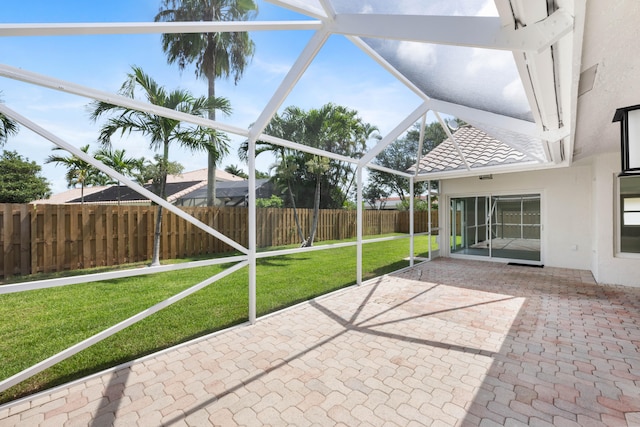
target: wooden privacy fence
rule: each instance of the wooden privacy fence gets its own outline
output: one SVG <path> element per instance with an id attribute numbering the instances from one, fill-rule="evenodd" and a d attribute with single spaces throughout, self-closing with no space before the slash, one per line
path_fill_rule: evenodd
<path id="1" fill-rule="evenodd" d="M 152 206 L 80 205 L 30 205 L 0 204 L 0 280 L 11 276 L 45 272 L 53 272 L 85 268 L 118 265 L 149 260 L 152 256 L 154 227 L 157 208 Z M 231 247 L 169 211 L 163 211 L 160 259 L 175 259 L 235 251 Z M 296 229 L 293 209 L 257 209 L 257 244 L 259 248 L 301 243 Z M 181 209 L 244 246 L 248 246 L 248 208 L 210 208 L 190 207 Z M 336 210 L 320 210 L 316 241 L 349 239 L 356 237 L 356 211 Z M 398 211 L 364 211 L 363 235 L 372 235 L 409 232 L 409 213 Z M 312 209 L 298 209 L 299 221 L 306 238 L 312 221 Z M 427 231 L 427 212 L 415 212 L 415 233 Z M 432 213 L 432 225 L 437 226 L 437 211 Z"/>

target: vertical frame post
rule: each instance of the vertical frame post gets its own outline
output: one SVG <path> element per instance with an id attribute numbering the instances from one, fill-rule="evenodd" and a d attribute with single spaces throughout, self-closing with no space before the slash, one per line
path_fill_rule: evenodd
<path id="1" fill-rule="evenodd" d="M 257 231 L 256 216 L 256 178 L 255 167 L 256 147 L 255 138 L 250 138 L 248 142 L 248 167 L 249 171 L 248 190 L 248 237 L 249 287 L 249 311 L 248 315 L 250 324 L 254 324 L 256 321 L 256 272 L 257 268 L 256 261 L 256 235 Z"/>
<path id="2" fill-rule="evenodd" d="M 362 176 L 363 166 L 358 165 L 356 169 L 357 181 L 356 201 L 357 209 L 357 228 L 356 265 L 357 263 L 356 281 L 358 285 L 362 285 L 363 270 L 362 272 L 363 253 L 362 249 L 363 243 L 362 244 L 363 234 L 363 178 Z"/>
<path id="3" fill-rule="evenodd" d="M 410 266 L 414 266 L 414 251 L 415 253 L 414 246 L 415 246 L 414 235 L 414 176 L 409 179 L 410 192 L 409 215 L 409 222 L 410 244 L 410 254 L 409 258 L 410 262 Z"/>

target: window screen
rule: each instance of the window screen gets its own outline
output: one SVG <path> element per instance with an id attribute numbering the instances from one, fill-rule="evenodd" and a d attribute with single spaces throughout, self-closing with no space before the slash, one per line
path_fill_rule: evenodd
<path id="1" fill-rule="evenodd" d="M 632 176 L 620 177 L 620 212 L 621 216 L 620 221 L 620 248 L 621 252 L 634 253 L 640 253 L 640 177 Z"/>

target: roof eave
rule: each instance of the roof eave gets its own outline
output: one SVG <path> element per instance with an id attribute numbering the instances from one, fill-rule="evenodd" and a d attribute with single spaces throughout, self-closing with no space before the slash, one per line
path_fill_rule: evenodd
<path id="1" fill-rule="evenodd" d="M 564 162 L 559 164 L 551 163 L 541 163 L 537 161 L 529 161 L 514 164 L 493 166 L 471 168 L 471 170 L 460 169 L 444 171 L 424 173 L 418 173 L 415 178 L 416 181 L 440 180 L 449 179 L 474 177 L 483 175 L 524 172 L 531 171 L 550 169 L 569 166 L 568 162 Z"/>

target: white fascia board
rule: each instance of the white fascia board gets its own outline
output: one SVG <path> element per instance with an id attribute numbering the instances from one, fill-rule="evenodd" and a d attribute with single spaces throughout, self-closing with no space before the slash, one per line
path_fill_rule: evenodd
<path id="1" fill-rule="evenodd" d="M 366 166 L 381 152 L 411 126 L 416 122 L 430 109 L 427 103 L 423 103 L 408 116 L 388 134 L 383 137 L 374 147 L 363 155 L 358 163 L 360 167 Z"/>
<path id="2" fill-rule="evenodd" d="M 138 184 L 129 178 L 123 175 L 81 150 L 65 141 L 18 113 L 10 109 L 4 105 L 0 104 L 0 113 L 14 120 L 59 147 L 64 149 L 80 159 L 95 167 L 109 176 L 121 182 L 148 199 L 154 202 L 183 219 L 239 251 L 245 254 L 249 251 L 243 246 L 189 214 Z"/>
<path id="3" fill-rule="evenodd" d="M 312 37 L 294 63 L 276 91 L 262 111 L 260 115 L 251 127 L 249 131 L 249 140 L 257 140 L 257 136 L 261 134 L 277 111 L 307 69 L 330 35 L 327 31 L 317 31 Z"/>
<path id="4" fill-rule="evenodd" d="M 0 24 L 0 36 L 52 36 L 75 35 L 120 34 L 152 34 L 175 33 L 201 33 L 224 32 L 262 31 L 281 30 L 317 30 L 323 27 L 322 21 L 252 21 L 222 22 L 137 22 L 129 23 L 125 22 L 103 23 L 38 23 L 16 24 Z"/>
<path id="5" fill-rule="evenodd" d="M 348 35 L 429 43 L 513 51 L 543 51 L 573 29 L 573 17 L 564 10 L 560 9 L 546 19 L 516 30 L 510 27 L 503 27 L 499 17 L 413 15 L 375 14 L 338 14 L 332 26 L 332 32 Z"/>
<path id="6" fill-rule="evenodd" d="M 572 164 L 576 132 L 578 110 L 578 95 L 582 58 L 582 47 L 584 35 L 586 8 L 586 1 L 575 1 L 573 11 L 575 18 L 572 44 L 571 73 L 570 104 L 570 111 L 564 113 L 569 115 L 569 137 L 568 150 L 565 151 L 565 156 L 568 162 Z M 567 122 L 564 126 L 567 127 Z"/>
<path id="7" fill-rule="evenodd" d="M 266 0 L 267 2 L 280 7 L 305 15 L 318 19 L 324 19 L 328 17 L 323 10 L 312 6 L 308 4 L 308 2 L 296 0 Z"/>
<path id="8" fill-rule="evenodd" d="M 134 99 L 119 95 L 91 88 L 18 68 L 12 67 L 4 64 L 0 64 L 0 76 L 64 92 L 89 98 L 124 107 L 194 124 L 246 137 L 248 134 L 248 130 L 214 121 L 205 118 L 184 113 L 174 110 L 148 103 L 138 101 Z"/>
<path id="9" fill-rule="evenodd" d="M 474 177 L 482 175 L 494 174 L 515 173 L 531 171 L 552 169 L 562 167 L 568 167 L 569 165 L 566 161 L 560 164 L 548 163 L 543 164 L 535 161 L 530 161 L 511 165 L 494 166 L 478 168 L 473 168 L 469 171 L 465 170 L 456 170 L 450 171 L 434 172 L 419 174 L 415 177 L 416 182 L 423 181 Z"/>

